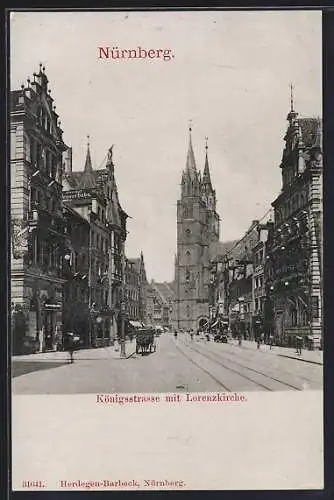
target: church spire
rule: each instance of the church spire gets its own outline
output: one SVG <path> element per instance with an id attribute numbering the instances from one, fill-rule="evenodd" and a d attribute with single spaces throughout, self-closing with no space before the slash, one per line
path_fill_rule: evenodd
<path id="1" fill-rule="evenodd" d="M 193 149 L 192 142 L 192 138 L 191 134 L 192 130 L 192 124 L 190 119 L 189 130 L 189 145 L 188 149 L 186 167 L 186 171 L 192 176 L 195 174 L 197 174 L 196 167 L 195 159 Z"/>
<path id="2" fill-rule="evenodd" d="M 209 165 L 208 158 L 208 139 L 209 138 L 205 137 L 205 149 L 206 153 L 205 158 L 205 163 L 204 170 L 203 174 L 202 185 L 206 185 L 210 187 L 212 190 L 212 185 L 211 181 Z"/>
<path id="3" fill-rule="evenodd" d="M 96 187 L 96 181 L 94 173 L 92 166 L 90 151 L 89 135 L 87 135 L 87 150 L 85 164 L 83 173 L 80 180 L 78 184 L 78 188 L 81 189 L 91 189 Z"/>
<path id="4" fill-rule="evenodd" d="M 90 151 L 90 143 L 89 141 L 90 137 L 91 136 L 87 135 L 87 150 L 85 164 L 84 171 L 87 172 L 92 172 L 93 169 L 92 166 Z"/>
<path id="5" fill-rule="evenodd" d="M 290 109 L 289 113 L 287 117 L 287 120 L 291 123 L 297 118 L 298 114 L 294 109 L 294 88 L 292 83 L 290 83 Z"/>

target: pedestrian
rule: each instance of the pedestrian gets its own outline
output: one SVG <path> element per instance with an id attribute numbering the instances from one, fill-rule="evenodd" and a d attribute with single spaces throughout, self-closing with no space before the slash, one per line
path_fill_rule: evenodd
<path id="1" fill-rule="evenodd" d="M 242 336 L 239 332 L 238 337 L 238 344 L 241 348 L 242 344 Z"/>
<path id="2" fill-rule="evenodd" d="M 260 349 L 261 339 L 262 338 L 258 337 L 257 342 L 257 349 L 259 350 Z"/>
<path id="3" fill-rule="evenodd" d="M 66 336 L 66 350 L 68 351 L 69 355 L 69 360 L 71 364 L 74 363 L 74 352 L 75 348 L 74 343 L 74 336 L 72 332 L 69 332 Z"/>
<path id="4" fill-rule="evenodd" d="M 270 335 L 269 338 L 269 342 L 270 350 L 272 349 L 273 345 L 273 335 Z"/>
<path id="5" fill-rule="evenodd" d="M 192 329 L 190 332 L 191 341 L 193 341 L 193 336 L 194 334 Z"/>
<path id="6" fill-rule="evenodd" d="M 303 340 L 301 336 L 297 336 L 296 339 L 296 347 L 297 345 L 296 353 L 300 355 L 302 354 L 302 340 Z"/>
<path id="7" fill-rule="evenodd" d="M 45 330 L 43 325 L 39 332 L 39 352 L 43 352 L 44 348 L 44 336 Z"/>
<path id="8" fill-rule="evenodd" d="M 175 329 L 174 336 L 175 340 L 176 340 L 178 335 L 176 330 Z"/>

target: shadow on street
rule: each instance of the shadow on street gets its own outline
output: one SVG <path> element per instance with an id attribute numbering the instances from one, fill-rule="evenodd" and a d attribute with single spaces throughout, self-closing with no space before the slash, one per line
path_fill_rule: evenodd
<path id="1" fill-rule="evenodd" d="M 45 362 L 27 361 L 13 361 L 11 366 L 12 378 L 14 378 L 35 371 L 49 369 L 66 365 L 69 361 L 55 362 L 51 362 L 43 361 Z"/>

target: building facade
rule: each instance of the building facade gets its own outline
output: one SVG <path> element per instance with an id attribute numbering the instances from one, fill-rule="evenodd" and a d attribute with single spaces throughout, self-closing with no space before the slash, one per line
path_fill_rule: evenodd
<path id="1" fill-rule="evenodd" d="M 253 270 L 252 279 L 252 328 L 251 333 L 252 338 L 256 339 L 260 337 L 263 332 L 267 339 L 271 333 L 270 321 L 268 325 L 265 321 L 265 313 L 267 305 L 266 271 L 267 251 L 267 243 L 269 231 L 272 226 L 272 222 L 268 222 L 267 224 L 258 224 L 258 241 L 252 249 Z"/>
<path id="2" fill-rule="evenodd" d="M 81 259 L 85 253 L 88 263 L 88 305 L 90 314 L 89 337 L 90 346 L 96 347 L 108 345 L 121 335 L 122 329 L 122 323 L 125 319 L 125 274 L 124 270 L 125 262 L 124 246 L 126 238 L 126 223 L 127 215 L 120 205 L 115 177 L 112 148 L 109 149 L 107 162 L 104 169 L 93 170 L 90 149 L 88 144 L 84 171 L 72 171 L 71 150 L 68 151 L 65 163 L 64 188 L 64 198 L 69 206 L 89 222 L 89 239 L 88 248 L 82 248 Z"/>
<path id="3" fill-rule="evenodd" d="M 304 341 L 316 347 L 322 344 L 322 320 L 323 310 L 322 287 L 322 123 L 320 118 L 299 118 L 291 103 L 291 108 L 287 118 L 288 123 L 281 165 L 282 179 L 282 191 L 272 204 L 275 212 L 275 224 L 269 236 L 269 244 L 267 266 L 268 281 L 267 286 L 273 317 L 273 332 L 278 341 L 293 346 L 297 335 L 303 337 Z"/>
<path id="4" fill-rule="evenodd" d="M 125 258 L 125 298 L 128 320 L 131 322 L 147 323 L 146 314 L 146 305 L 147 281 L 144 260 L 143 254 L 142 252 L 139 258 Z"/>
<path id="5" fill-rule="evenodd" d="M 222 329 L 228 329 L 233 336 L 240 335 L 245 338 L 254 339 L 264 331 L 264 313 L 266 301 L 265 273 L 266 253 L 266 243 L 270 226 L 269 222 L 261 224 L 256 220 L 254 220 L 245 235 L 238 241 L 223 245 L 223 251 L 211 261 L 210 291 L 210 307 L 211 313 L 210 317 L 209 328 L 214 328 L 218 326 Z"/>
<path id="6" fill-rule="evenodd" d="M 173 308 L 176 298 L 173 286 L 171 283 L 163 282 L 164 283 L 155 282 L 153 279 L 147 286 L 147 311 L 146 315 L 148 324 L 158 327 L 168 328 L 170 330 L 175 327 L 174 323 Z"/>
<path id="7" fill-rule="evenodd" d="M 20 90 L 12 91 L 10 97 L 10 130 L 11 148 L 10 153 L 11 187 L 11 295 L 14 322 L 12 343 L 13 353 L 36 352 L 36 350 L 50 350 L 54 348 L 57 336 L 62 330 L 63 279 L 64 241 L 65 237 L 62 204 L 62 184 L 63 180 L 62 157 L 66 147 L 63 140 L 63 133 L 49 88 L 45 68 L 40 65 L 39 72 L 33 74 L 33 80 L 28 79 L 26 85 L 22 85 Z M 16 311 L 20 312 L 20 327 L 16 327 Z"/>
<path id="8" fill-rule="evenodd" d="M 63 303 L 63 333 L 72 332 L 79 336 L 81 347 L 89 347 L 91 344 L 89 324 L 90 324 L 89 297 L 89 249 L 90 227 L 89 221 L 64 202 L 65 236 L 65 251 L 63 269 L 63 276 L 65 280 L 64 286 Z M 58 346 L 61 347 L 63 343 L 61 337 L 57 341 Z"/>
<path id="9" fill-rule="evenodd" d="M 210 257 L 210 244 L 219 241 L 219 217 L 216 211 L 216 193 L 212 186 L 206 145 L 206 151 L 203 178 L 197 169 L 193 150 L 191 132 L 190 128 L 188 155 L 187 153 L 186 167 L 182 174 L 181 187 L 181 197 L 177 203 L 177 253 L 175 261 L 175 285 L 176 297 L 175 302 L 177 328 L 187 330 L 191 329 L 196 330 L 203 327 L 209 320 L 209 297 L 210 275 L 209 267 Z"/>

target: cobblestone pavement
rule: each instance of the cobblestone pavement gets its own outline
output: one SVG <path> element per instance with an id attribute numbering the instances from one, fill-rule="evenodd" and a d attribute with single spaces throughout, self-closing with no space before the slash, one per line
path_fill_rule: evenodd
<path id="1" fill-rule="evenodd" d="M 244 391 L 271 391 L 322 389 L 322 353 L 315 351 L 303 352 L 301 356 L 296 355 L 293 349 L 275 347 L 271 350 L 263 344 L 258 351 L 255 342 L 244 342 L 240 348 L 235 340 L 225 344 L 219 344 L 196 337 L 192 342 L 188 335 L 179 335 L 176 341 L 171 334 L 164 334 L 157 340 L 157 352 L 143 356 L 135 354 L 135 342 L 126 343 L 126 359 L 121 358 L 119 348 L 109 347 L 75 352 L 75 363 L 69 364 L 67 353 L 43 353 L 13 358 L 13 366 L 25 363 L 43 364 L 57 362 L 62 364 L 55 367 L 48 365 L 48 369 L 37 370 L 17 376 L 12 381 L 13 394 L 65 394 L 88 393 L 139 392 L 169 392 Z"/>

